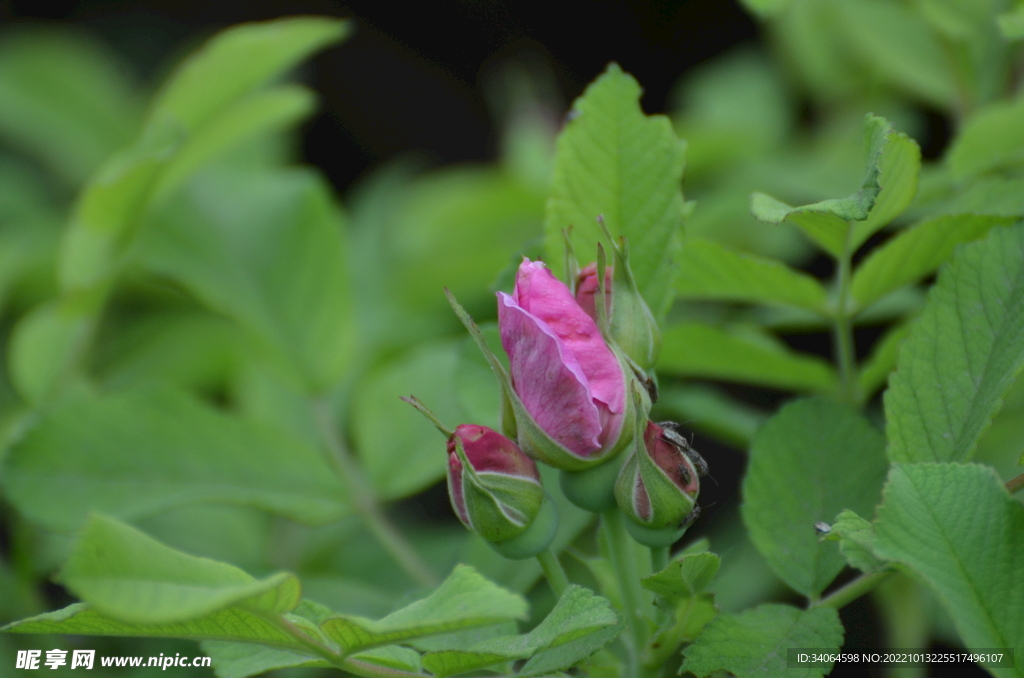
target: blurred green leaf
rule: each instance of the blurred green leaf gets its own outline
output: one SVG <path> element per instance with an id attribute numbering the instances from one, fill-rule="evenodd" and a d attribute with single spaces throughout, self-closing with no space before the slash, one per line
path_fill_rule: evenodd
<path id="1" fill-rule="evenodd" d="M 876 571 L 885 566 L 885 562 L 879 559 L 874 553 L 874 529 L 870 523 L 849 509 L 845 509 L 839 513 L 831 527 L 831 531 L 827 538 L 838 542 L 840 552 L 850 565 L 866 573 Z"/>
<path id="2" fill-rule="evenodd" d="M 189 136 L 161 172 L 159 181 L 154 190 L 154 199 L 158 200 L 171 194 L 187 177 L 213 159 L 247 140 L 295 126 L 312 112 L 316 102 L 315 95 L 305 87 L 294 85 L 283 85 L 253 93 L 226 106 L 211 119 Z"/>
<path id="3" fill-rule="evenodd" d="M 962 179 L 975 175 L 1024 163 L 1024 127 L 1020 122 L 1024 115 L 1024 98 L 1014 101 L 996 102 L 980 110 L 968 119 L 952 143 L 946 156 L 951 175 L 955 178 Z"/>
<path id="4" fill-rule="evenodd" d="M 292 89 L 278 89 L 262 95 L 251 95 L 254 90 L 279 76 L 318 49 L 345 36 L 348 23 L 330 18 L 301 17 L 258 23 L 243 24 L 218 33 L 175 71 L 151 105 L 143 131 L 134 146 L 108 159 L 82 192 L 62 249 L 59 276 L 64 289 L 100 285 L 129 247 L 166 166 L 174 161 L 179 150 L 186 152 L 170 176 L 170 181 L 179 182 L 187 171 L 244 136 L 297 119 L 309 107 L 308 97 Z M 234 103 L 249 93 L 249 100 Z"/>
<path id="5" fill-rule="evenodd" d="M 93 299 L 78 297 L 46 302 L 20 318 L 13 331 L 8 349 L 8 357 L 11 382 L 22 399 L 31 405 L 39 405 L 58 387 L 67 383 L 71 370 L 82 358 L 83 349 L 95 324 L 89 312 L 94 305 Z"/>
<path id="6" fill-rule="evenodd" d="M 804 668 L 788 668 L 786 651 L 790 648 L 816 648 L 825 653 L 837 653 L 843 642 L 843 627 L 835 610 L 823 607 L 805 610 L 786 605 L 764 604 L 740 614 L 721 614 L 709 623 L 694 643 L 684 649 L 682 671 L 690 671 L 702 678 L 720 670 L 728 671 L 738 678 L 758 676 L 792 676 L 796 678 L 822 677 L 831 670 L 831 664 Z"/>
<path id="7" fill-rule="evenodd" d="M 421 415 L 398 399 L 402 396 L 414 395 L 424 402 L 444 423 L 452 428 L 464 422 L 452 386 L 461 348 L 458 340 L 448 340 L 440 343 L 425 343 L 371 372 L 357 388 L 358 395 L 353 404 L 352 423 L 355 445 L 376 492 L 384 499 L 396 499 L 417 493 L 444 477 L 447 469 L 444 437 Z"/>
<path id="8" fill-rule="evenodd" d="M 613 236 L 623 236 L 629 240 L 632 268 L 639 289 L 657 318 L 663 316 L 673 297 L 674 259 L 678 250 L 684 213 L 681 183 L 685 159 L 685 143 L 677 139 L 668 119 L 662 116 L 645 116 L 639 105 L 640 85 L 614 63 L 574 103 L 572 118 L 559 136 L 553 180 L 545 222 L 545 250 L 550 268 L 561 273 L 564 249 L 562 230 L 571 226 L 575 254 L 585 262 L 596 260 L 596 244 L 603 239 L 595 220 L 601 214 Z"/>
<path id="9" fill-rule="evenodd" d="M 1002 13 L 997 18 L 999 28 L 1003 36 L 1010 40 L 1018 40 L 1024 37 L 1024 5 L 1019 4 L 1014 8 Z"/>
<path id="10" fill-rule="evenodd" d="M 315 667 L 329 667 L 327 662 L 316 657 L 278 648 L 259 645 L 252 643 L 209 640 L 202 643 L 203 652 L 211 658 L 213 668 L 218 678 L 249 678 L 276 669 L 304 666 Z"/>
<path id="11" fill-rule="evenodd" d="M 877 514 L 875 548 L 878 555 L 902 563 L 936 592 L 953 619 L 966 647 L 1019 648 L 1024 644 L 1024 590 L 1016 583 L 1020 565 L 1024 560 L 1024 507 L 1009 496 L 993 469 L 978 465 L 927 464 L 894 464 Z M 989 669 L 995 676 L 1024 676 L 1022 658 L 1014 657 L 1014 668 Z"/>
<path id="12" fill-rule="evenodd" d="M 292 17 L 272 21 L 241 24 L 218 33 L 179 66 L 157 96 L 152 106 L 149 124 L 178 125 L 189 131 L 194 130 L 217 114 L 232 102 L 267 82 L 277 78 L 315 52 L 346 37 L 352 27 L 349 22 L 327 17 Z"/>
<path id="13" fill-rule="evenodd" d="M 888 330 L 876 343 L 868 357 L 860 367 L 858 378 L 861 398 L 866 401 L 874 395 L 878 388 L 885 384 L 896 365 L 900 345 L 909 332 L 909 325 L 902 324 Z"/>
<path id="14" fill-rule="evenodd" d="M 964 188 L 953 193 L 945 200 L 928 206 L 929 212 L 937 214 L 967 214 L 1024 217 L 1024 180 L 997 176 L 984 176 Z"/>
<path id="15" fill-rule="evenodd" d="M 661 386 L 656 411 L 668 411 L 670 419 L 688 422 L 688 426 L 707 433 L 742 449 L 746 449 L 757 428 L 767 419 L 767 413 L 753 408 L 730 397 L 723 392 L 710 386 L 691 384 Z"/>
<path id="16" fill-rule="evenodd" d="M 720 328 L 696 322 L 687 322 L 669 326 L 663 333 L 663 346 L 658 368 L 674 375 L 743 382 L 798 391 L 829 393 L 835 390 L 837 382 L 836 374 L 830 364 L 818 357 L 794 352 L 769 337 Z"/>
<path id="17" fill-rule="evenodd" d="M 60 582 L 99 613 L 133 624 L 168 624 L 195 619 L 236 604 L 241 604 L 255 612 L 279 614 L 293 610 L 299 602 L 300 584 L 293 575 L 282 573 L 258 581 L 241 570 L 225 563 L 194 557 L 169 548 L 134 528 L 107 517 L 93 515 L 86 523 L 73 553 L 57 577 Z"/>
<path id="18" fill-rule="evenodd" d="M 793 0 L 741 0 L 744 7 L 749 11 L 763 18 L 770 18 L 784 11 Z"/>
<path id="19" fill-rule="evenodd" d="M 177 280 L 211 308 L 237 320 L 284 372 L 312 394 L 333 386 L 348 366 L 354 350 L 353 300 L 339 214 L 329 189 L 318 175 L 302 169 L 245 172 L 239 170 L 210 172 L 190 184 L 188 192 L 159 215 L 158 221 L 146 233 L 141 245 L 146 263 L 151 269 Z"/>
<path id="20" fill-rule="evenodd" d="M 889 458 L 893 461 L 965 461 L 973 455 L 978 440 L 1002 405 L 1003 398 L 1024 365 L 1024 225 L 993 229 L 984 240 L 961 247 L 929 293 L 927 305 L 900 348 L 897 366 L 885 398 Z"/>
<path id="21" fill-rule="evenodd" d="M 916 282 L 933 272 L 951 257 L 955 249 L 960 244 L 981 238 L 994 226 L 1006 225 L 1013 222 L 1012 218 L 965 214 L 939 217 L 922 222 L 911 228 L 902 231 L 882 246 L 874 249 L 855 271 L 851 285 L 851 292 L 859 307 L 865 307 L 894 289 Z"/>
<path id="22" fill-rule="evenodd" d="M 77 32 L 54 27 L 36 28 L 5 33 L 0 49 L 0 135 L 35 156 L 56 173 L 70 186 L 76 187 L 86 180 L 109 155 L 128 143 L 138 126 L 140 113 L 131 84 L 125 77 L 122 65 L 97 41 Z"/>
<path id="23" fill-rule="evenodd" d="M 491 625 L 505 621 L 526 618 L 528 604 L 522 597 L 507 591 L 486 580 L 469 566 L 458 565 L 449 577 L 431 594 L 377 621 L 354 616 L 334 616 L 323 622 L 320 628 L 348 654 L 373 647 L 407 642 L 416 638 L 444 633 L 466 628 Z"/>
<path id="24" fill-rule="evenodd" d="M 730 250 L 713 241 L 700 238 L 689 238 L 684 245 L 678 263 L 676 290 L 681 298 L 706 299 L 790 305 L 808 309 L 824 315 L 827 311 L 827 292 L 815 278 L 790 268 L 778 261 Z"/>
<path id="25" fill-rule="evenodd" d="M 130 520 L 158 513 L 168 508 L 194 502 L 213 501 L 252 505 L 302 521 L 322 522 L 339 518 L 346 510 L 344 489 L 318 451 L 267 428 L 221 414 L 174 390 L 136 390 L 102 398 L 75 396 L 44 416 L 15 444 L 6 461 L 2 480 L 7 498 L 29 518 L 55 531 L 69 531 L 80 525 L 90 510 L 101 510 Z"/>
<path id="26" fill-rule="evenodd" d="M 223 387 L 238 358 L 240 333 L 229 321 L 207 312 L 168 310 L 140 318 L 132 317 L 130 322 L 122 324 L 108 323 L 108 331 L 97 342 L 100 354 L 97 360 L 102 383 L 110 390 L 151 383 L 162 383 L 212 393 Z"/>
<path id="27" fill-rule="evenodd" d="M 883 0 L 839 0 L 832 3 L 838 12 L 835 25 L 851 50 L 874 75 L 898 90 L 908 93 L 944 110 L 954 109 L 959 101 L 953 65 L 943 45 L 922 16 L 905 4 Z"/>
<path id="28" fill-rule="evenodd" d="M 489 639 L 461 649 L 428 653 L 423 660 L 423 665 L 436 676 L 444 677 L 477 670 L 518 659 L 531 658 L 516 674 L 522 676 L 548 675 L 553 671 L 568 669 L 613 639 L 620 630 L 619 619 L 607 600 L 582 587 L 570 585 L 562 595 L 554 608 L 544 620 L 527 634 Z"/>
<path id="29" fill-rule="evenodd" d="M 821 521 L 830 521 L 843 509 L 848 508 L 859 513 L 869 513 L 878 502 L 887 467 L 884 454 L 885 440 L 881 433 L 853 409 L 825 399 L 807 399 L 787 404 L 758 431 L 751 446 L 748 470 L 744 480 L 742 514 L 752 540 L 782 580 L 799 592 L 814 600 L 846 565 L 834 543 L 820 543 L 814 525 Z"/>

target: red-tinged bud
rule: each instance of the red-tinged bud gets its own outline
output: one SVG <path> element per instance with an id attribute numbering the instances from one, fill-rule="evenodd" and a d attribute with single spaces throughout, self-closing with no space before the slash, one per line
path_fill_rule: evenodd
<path id="1" fill-rule="evenodd" d="M 699 513 L 696 501 L 699 491 L 699 477 L 707 469 L 703 461 L 678 432 L 673 424 L 660 425 L 649 421 L 642 435 L 638 435 L 630 457 L 624 464 L 615 486 L 615 498 L 620 510 L 629 518 L 627 525 L 634 539 L 649 546 L 664 546 L 676 541 Z"/>
<path id="2" fill-rule="evenodd" d="M 545 498 L 536 464 L 512 441 L 488 427 L 475 425 L 459 425 L 448 439 L 448 487 L 453 508 L 465 526 L 492 544 L 501 544 L 518 539 L 530 531 L 542 511 Z M 547 547 L 549 540 L 540 550 Z"/>

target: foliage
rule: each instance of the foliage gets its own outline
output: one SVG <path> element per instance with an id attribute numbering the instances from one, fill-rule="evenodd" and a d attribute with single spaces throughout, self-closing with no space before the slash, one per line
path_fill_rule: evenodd
<path id="1" fill-rule="evenodd" d="M 348 22 L 308 16 L 233 27 L 216 35 L 176 67 L 150 97 L 90 38 L 52 28 L 10 34 L 0 45 L 0 404 L 2 524 L 9 536 L 0 560 L 0 658 L 55 634 L 93 637 L 102 655 L 142 654 L 142 638 L 198 640 L 221 678 L 241 678 L 288 667 L 300 676 L 340 669 L 360 676 L 585 675 L 825 675 L 829 666 L 786 668 L 787 648 L 841 649 L 844 631 L 837 611 L 865 592 L 920 623 L 887 629 L 894 640 L 1024 650 L 1023 511 L 1018 497 L 1024 416 L 1024 105 L 1019 86 L 1022 7 L 998 1 L 744 0 L 773 39 L 771 54 L 746 48 L 713 60 L 682 81 L 670 117 L 642 112 L 639 83 L 613 63 L 581 94 L 557 139 L 525 116 L 508 118 L 503 157 L 495 164 L 418 171 L 398 162 L 379 169 L 341 201 L 318 170 L 294 165 L 293 132 L 316 109 L 316 95 L 289 75 L 303 60 L 349 35 Z M 662 327 L 655 413 L 685 421 L 710 440 L 749 451 L 737 518 L 722 510 L 705 540 L 683 540 L 674 556 L 633 543 L 615 510 L 596 518 L 567 501 L 551 468 L 540 472 L 560 522 L 550 551 L 535 561 L 510 562 L 453 521 L 426 521 L 410 507 L 445 476 L 444 445 L 430 426 L 397 399 L 415 392 L 444 422 L 499 426 L 503 400 L 489 376 L 505 369 L 494 324 L 494 290 L 507 291 L 523 254 L 570 276 L 569 249 L 589 261 L 598 245 L 612 251 L 626 240 L 636 285 Z M 951 120 L 956 131 L 937 159 L 923 158 L 917 138 L 934 150 L 923 110 Z M 482 358 L 444 302 L 447 287 L 480 322 L 479 331 L 458 307 L 494 364 Z M 56 571 L 56 581 L 80 601 L 54 611 L 46 583 Z M 1024 676 L 1024 657 L 1011 666 L 986 666 L 994 675 Z M 957 638 L 947 636 L 925 590 L 952 620 Z M 543 113 L 545 102 L 525 99 L 517 105 Z M 832 352 L 803 349 L 830 338 Z"/>

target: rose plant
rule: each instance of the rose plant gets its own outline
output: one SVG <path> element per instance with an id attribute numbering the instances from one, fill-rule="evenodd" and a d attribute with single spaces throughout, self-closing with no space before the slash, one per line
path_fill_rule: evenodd
<path id="1" fill-rule="evenodd" d="M 613 63 L 579 97 L 555 138 L 538 122 L 561 114 L 524 95 L 507 118 L 499 163 L 412 173 L 405 165 L 376 171 L 340 205 L 319 170 L 296 166 L 283 150 L 316 105 L 310 89 L 282 78 L 311 53 L 345 39 L 349 22 L 307 16 L 236 26 L 214 36 L 152 89 L 137 87 L 102 46 L 47 26 L 0 39 L 0 461 L 0 672 L 54 663 L 70 648 L 96 650 L 95 675 L 124 673 L 102 660 L 146 654 L 209 659 L 220 678 L 240 678 L 284 669 L 289 675 L 599 677 L 854 675 L 829 659 L 865 640 L 844 630 L 851 622 L 909 651 L 950 647 L 993 676 L 1022 676 L 1024 511 L 1020 503 L 1024 349 L 1024 140 L 1018 71 L 1024 13 L 1010 3 L 853 0 L 745 1 L 773 36 L 772 47 L 714 58 L 683 82 L 668 116 L 643 114 L 639 83 Z M 210 668 L 174 666 L 183 675 L 209 675 Z M 444 289 L 470 340 L 443 303 Z M 800 648 L 823 660 L 798 663 Z M 397 402 L 404 395 L 429 421 Z"/>

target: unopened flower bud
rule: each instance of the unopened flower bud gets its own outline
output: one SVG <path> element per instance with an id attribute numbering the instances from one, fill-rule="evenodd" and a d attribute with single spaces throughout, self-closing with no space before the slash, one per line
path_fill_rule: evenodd
<path id="1" fill-rule="evenodd" d="M 518 536 L 526 530 L 540 511 L 544 494 L 536 464 L 512 441 L 489 427 L 463 424 L 457 427 L 448 440 L 448 487 L 453 508 L 466 527 L 490 542 L 503 542 Z"/>
<path id="2" fill-rule="evenodd" d="M 605 308 L 611 337 L 620 349 L 644 371 L 653 367 L 660 352 L 661 334 L 653 315 L 638 289 L 629 264 L 629 252 L 625 239 L 620 239 L 618 243 L 610 240 L 613 251 L 613 264 L 605 268 Z M 582 269 L 578 275 L 576 287 L 576 301 L 595 321 L 599 318 L 596 304 L 599 287 L 598 282 L 597 263 L 592 263 Z"/>
<path id="3" fill-rule="evenodd" d="M 700 512 L 695 502 L 699 493 L 699 477 L 704 469 L 703 461 L 673 427 L 648 422 L 643 433 L 634 443 L 631 455 L 624 464 L 615 486 L 615 498 L 620 510 L 628 517 L 627 526 L 634 539 L 648 546 L 666 546 L 677 540 Z"/>

